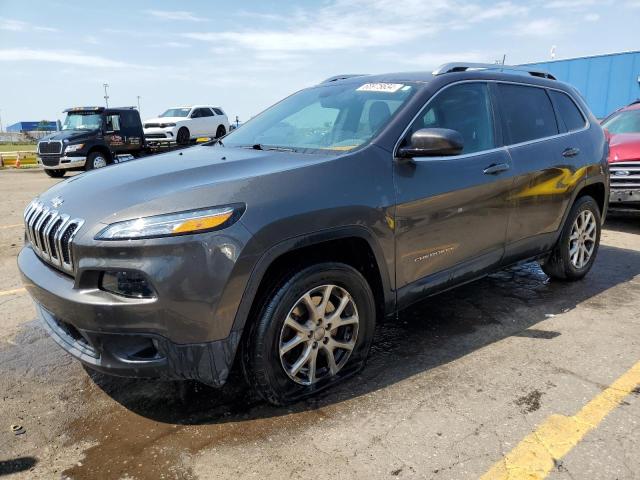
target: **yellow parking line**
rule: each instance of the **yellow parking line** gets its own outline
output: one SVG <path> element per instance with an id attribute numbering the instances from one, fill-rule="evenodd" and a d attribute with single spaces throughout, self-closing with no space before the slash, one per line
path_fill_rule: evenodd
<path id="1" fill-rule="evenodd" d="M 596 428 L 609 413 L 622 403 L 625 398 L 640 385 L 640 361 L 606 389 L 590 401 L 574 416 L 552 415 L 532 433 L 526 437 L 509 453 L 482 476 L 481 480 L 528 480 L 545 479 L 555 466 L 556 462 L 569 453 L 585 436 L 588 432 Z"/>
<path id="2" fill-rule="evenodd" d="M 0 296 L 3 296 L 12 295 L 24 293 L 26 291 L 25 288 L 19 288 L 15 289 L 8 290 L 2 291 L 0 291 Z"/>
<path id="3" fill-rule="evenodd" d="M 17 224 L 7 225 L 0 226 L 0 229 L 4 229 L 15 228 L 23 226 L 23 224 L 21 223 Z"/>

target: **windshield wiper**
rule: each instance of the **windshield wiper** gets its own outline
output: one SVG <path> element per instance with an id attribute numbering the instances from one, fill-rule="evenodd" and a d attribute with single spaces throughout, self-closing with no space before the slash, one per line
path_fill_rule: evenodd
<path id="1" fill-rule="evenodd" d="M 254 144 L 251 148 L 258 150 L 278 151 L 283 152 L 296 152 L 296 149 L 289 147 L 273 146 L 269 146 L 261 144 Z"/>

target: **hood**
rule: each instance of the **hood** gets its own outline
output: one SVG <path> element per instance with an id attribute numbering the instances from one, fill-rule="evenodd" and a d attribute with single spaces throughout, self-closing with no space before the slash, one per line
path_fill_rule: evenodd
<path id="1" fill-rule="evenodd" d="M 178 151 L 146 157 L 84 173 L 57 184 L 39 196 L 39 200 L 49 205 L 52 198 L 59 196 L 63 201 L 58 210 L 71 216 L 83 219 L 89 228 L 97 223 L 104 224 L 140 217 L 236 203 L 248 203 L 250 198 L 260 198 L 261 178 L 333 159 L 336 155 L 315 155 L 212 146 L 197 146 Z"/>
<path id="2" fill-rule="evenodd" d="M 640 161 L 640 133 L 626 133 L 624 134 L 609 134 L 609 162 L 612 163 L 626 161 Z"/>
<path id="3" fill-rule="evenodd" d="M 148 119 L 143 122 L 144 123 L 175 123 L 181 121 L 188 120 L 188 117 L 157 117 L 155 118 Z"/>
<path id="4" fill-rule="evenodd" d="M 95 136 L 95 135 L 98 130 L 61 130 L 41 138 L 39 141 L 51 141 L 58 140 L 62 141 L 67 140 L 70 142 L 72 141 L 76 141 Z"/>

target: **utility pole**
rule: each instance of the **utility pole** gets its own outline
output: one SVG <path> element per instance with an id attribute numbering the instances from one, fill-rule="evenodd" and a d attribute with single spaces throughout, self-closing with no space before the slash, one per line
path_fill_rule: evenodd
<path id="1" fill-rule="evenodd" d="M 139 95 L 138 94 L 137 99 L 138 110 L 140 113 L 141 109 L 140 104 L 140 100 L 141 96 Z"/>
<path id="2" fill-rule="evenodd" d="M 104 83 L 103 85 L 105 94 L 104 97 L 106 106 L 108 109 L 108 98 L 109 100 L 108 92 L 107 90 L 109 86 L 108 83 Z"/>
<path id="3" fill-rule="evenodd" d="M 3 132 L 2 121 L 1 114 L 0 115 L 0 132 Z M 0 108 L 0 113 L 1 113 L 1 109 Z"/>

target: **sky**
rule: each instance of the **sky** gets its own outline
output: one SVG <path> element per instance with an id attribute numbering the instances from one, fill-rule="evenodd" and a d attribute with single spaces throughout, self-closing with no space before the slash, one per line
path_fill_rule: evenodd
<path id="1" fill-rule="evenodd" d="M 179 1 L 111 0 L 107 2 L 0 0 L 0 114 L 4 128 L 14 122 L 63 119 L 62 110 L 72 106 L 104 104 L 103 83 L 109 83 L 110 106 L 133 106 L 140 99 L 142 119 L 153 117 L 172 106 L 198 104 L 220 105 L 233 121 L 236 115 L 244 121 L 288 94 L 337 74 L 431 70 L 448 61 L 494 62 L 506 55 L 506 62 L 512 64 L 549 60 L 554 45 L 557 59 L 640 49 L 640 0 L 557 0 L 521 2 L 503 1 L 498 2 L 443 0 L 336 0 L 283 2 L 278 0 L 208 1 L 185 0 Z"/>

